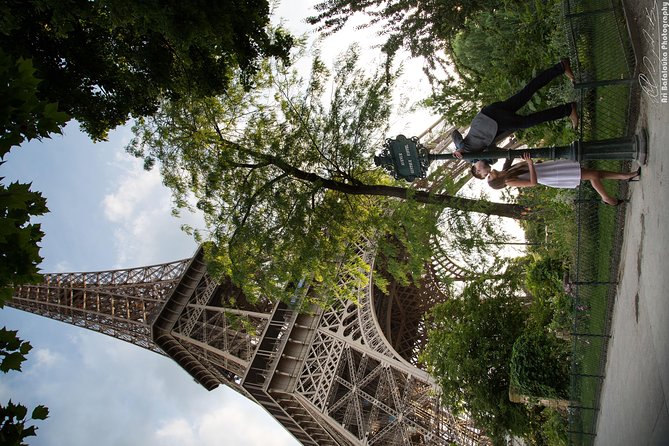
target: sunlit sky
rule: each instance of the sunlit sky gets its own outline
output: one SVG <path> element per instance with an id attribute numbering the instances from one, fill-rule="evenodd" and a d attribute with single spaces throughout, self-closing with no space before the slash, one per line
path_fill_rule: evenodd
<path id="1" fill-rule="evenodd" d="M 123 446 L 297 445 L 297 441 L 261 408 L 223 386 L 209 393 L 169 359 L 107 336 L 7 308 L 0 311 L 0 325 L 19 330 L 19 336 L 30 341 L 34 347 L 20 373 L 11 373 L 0 378 L 0 400 L 19 402 L 31 407 L 42 403 L 50 408 L 49 420 L 37 423 L 38 432 L 28 444 L 44 446 Z M 198 216 L 185 214 L 178 219 L 171 215 L 171 199 L 157 172 L 144 172 L 140 162 L 124 152 L 131 135 L 125 126 L 112 132 L 107 142 L 92 144 L 73 121 L 65 129 L 63 136 L 40 142 L 32 142 L 12 151 L 0 171 L 5 180 L 29 182 L 47 198 L 50 212 L 37 220 L 46 234 L 41 244 L 42 272 L 103 270 L 154 264 L 190 257 L 196 249 L 195 241 L 179 229 L 184 222 L 200 228 L 203 224 Z M 322 42 L 322 58 L 327 62 L 353 42 L 361 42 L 368 60 L 380 58 L 372 33 L 348 29 Z M 301 20 L 311 14 L 310 5 L 316 2 L 291 0 L 278 8 L 274 21 L 284 20 L 289 29 L 299 34 L 310 30 Z M 405 66 L 406 76 L 399 82 L 399 90 L 422 99 L 427 84 L 420 73 L 421 62 L 412 62 Z M 412 117 L 395 118 L 392 132 L 417 135 L 436 119 L 428 113 L 422 112 Z"/>

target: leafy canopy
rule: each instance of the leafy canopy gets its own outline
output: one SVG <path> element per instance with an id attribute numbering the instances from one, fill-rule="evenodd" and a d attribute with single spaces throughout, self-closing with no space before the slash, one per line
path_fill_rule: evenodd
<path id="1" fill-rule="evenodd" d="M 386 184 L 391 180 L 372 166 L 373 151 L 384 140 L 391 103 L 391 89 L 387 78 L 378 73 L 368 76 L 358 65 L 359 53 L 353 48 L 336 61 L 334 76 L 318 58 L 313 61 L 311 78 L 306 81 L 280 64 L 267 64 L 255 79 L 256 89 L 249 91 L 235 83 L 224 98 L 194 99 L 165 103 L 155 118 L 141 120 L 134 130 L 136 135 L 128 150 L 144 158 L 148 167 L 158 160 L 165 183 L 173 190 L 177 207 L 193 205 L 204 212 L 209 232 L 205 237 L 214 240 L 218 248 L 211 253 L 219 272 L 229 276 L 242 287 L 248 296 L 271 296 L 289 298 L 286 286 L 307 278 L 334 292 L 333 298 L 353 298 L 355 290 L 365 279 L 365 265 L 358 256 L 358 244 L 379 239 L 378 235 L 392 231 L 401 242 L 423 238 L 435 229 L 433 211 L 423 207 L 411 207 L 383 198 L 361 194 L 350 194 L 328 188 L 328 182 L 354 189 L 365 182 Z M 391 258 L 399 249 L 381 241 L 384 250 Z M 413 250 L 421 252 L 427 244 L 425 240 Z M 341 276 L 350 277 L 350 283 L 339 284 Z M 395 211 L 395 220 L 388 218 Z"/>
<path id="2" fill-rule="evenodd" d="M 48 408 L 41 405 L 34 408 L 29 419 L 26 419 L 29 410 L 23 405 L 14 403 L 10 400 L 6 405 L 0 404 L 0 445 L 25 446 L 24 439 L 31 436 L 35 436 L 37 428 L 31 425 L 26 427 L 27 422 L 31 420 L 45 420 L 48 416 Z M 32 349 L 30 343 L 22 340 L 17 336 L 17 332 L 8 330 L 4 326 L 0 331 L 0 371 L 7 373 L 11 371 L 21 371 L 21 364 L 25 361 L 27 353 Z"/>
<path id="3" fill-rule="evenodd" d="M 26 140 L 45 138 L 54 133 L 60 133 L 62 125 L 70 118 L 65 113 L 58 111 L 57 103 L 48 103 L 37 98 L 37 91 L 40 80 L 35 77 L 35 70 L 30 60 L 20 59 L 15 61 L 0 48 L 0 126 L 0 159 L 4 157 L 10 150 L 12 146 L 17 146 Z"/>
<path id="4" fill-rule="evenodd" d="M 401 48 L 408 50 L 413 57 L 421 56 L 425 58 L 431 67 L 444 61 L 439 57 L 447 48 L 451 39 L 464 25 L 468 17 L 481 10 L 487 9 L 492 10 L 503 4 L 504 0 L 442 0 L 438 1 L 422 0 L 325 0 L 316 5 L 317 14 L 308 18 L 307 22 L 318 26 L 319 30 L 328 33 L 334 33 L 340 30 L 355 16 L 363 16 L 366 20 L 361 27 L 379 26 L 381 35 L 387 36 L 383 51 L 392 56 Z"/>
<path id="5" fill-rule="evenodd" d="M 221 274 L 229 275 L 250 296 L 272 296 L 289 298 L 284 290 L 306 278 L 327 289 L 330 297 L 351 298 L 364 279 L 365 266 L 359 257 L 359 244 L 376 243 L 400 281 L 419 278 L 429 255 L 429 236 L 436 233 L 437 214 L 444 206 L 514 216 L 520 214 L 520 206 L 499 203 L 494 204 L 400 186 L 373 164 L 373 153 L 380 148 L 388 128 L 393 78 L 379 70 L 368 75 L 359 65 L 359 52 L 353 47 L 337 60 L 332 73 L 317 57 L 312 64 L 311 77 L 305 79 L 280 63 L 268 63 L 255 79 L 256 89 L 247 92 L 239 83 L 223 97 L 202 99 L 192 98 L 164 103 L 159 114 L 138 124 L 129 151 L 144 158 L 147 168 L 159 161 L 164 181 L 174 192 L 177 208 L 193 205 L 204 212 L 209 233 L 201 237 L 213 240 L 219 249 L 212 253 Z M 426 206 L 420 203 L 437 203 L 441 206 Z"/>
<path id="6" fill-rule="evenodd" d="M 15 59 L 32 59 L 43 81 L 40 87 L 40 97 L 49 102 L 59 102 L 61 109 L 72 115 L 94 139 L 104 139 L 108 130 L 133 117 L 147 116 L 156 111 L 160 99 L 164 97 L 177 98 L 185 94 L 203 97 L 223 93 L 234 78 L 250 88 L 251 80 L 263 58 L 275 57 L 287 60 L 294 39 L 282 30 L 269 30 L 270 7 L 267 0 L 244 0 L 236 1 L 196 0 L 185 2 L 177 0 L 128 1 L 124 0 L 30 0 L 18 2 L 5 0 L 0 2 L 0 47 Z"/>
<path id="7" fill-rule="evenodd" d="M 469 414 L 493 439 L 502 439 L 510 432 L 516 435 L 526 434 L 528 416 L 524 407 L 510 402 L 508 397 L 510 378 L 509 366 L 514 342 L 523 332 L 527 315 L 517 294 L 520 276 L 516 274 L 510 274 L 503 280 L 475 280 L 466 285 L 460 296 L 435 306 L 432 312 L 433 324 L 429 331 L 429 341 L 420 359 L 426 363 L 431 374 L 436 377 L 442 390 L 442 401 L 454 410 Z"/>

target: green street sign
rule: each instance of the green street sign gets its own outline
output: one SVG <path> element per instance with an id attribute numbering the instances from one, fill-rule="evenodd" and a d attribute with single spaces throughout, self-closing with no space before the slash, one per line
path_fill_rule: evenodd
<path id="1" fill-rule="evenodd" d="M 397 179 L 402 178 L 409 182 L 411 182 L 418 178 L 423 178 L 427 175 L 428 159 L 426 149 L 419 143 L 417 138 L 407 138 L 403 135 L 399 135 L 394 139 L 387 139 L 381 154 L 375 157 L 375 165 L 383 167 Z"/>

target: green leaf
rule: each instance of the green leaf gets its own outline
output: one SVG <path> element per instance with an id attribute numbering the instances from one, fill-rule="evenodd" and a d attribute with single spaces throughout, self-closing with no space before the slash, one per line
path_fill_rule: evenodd
<path id="1" fill-rule="evenodd" d="M 42 405 L 38 405 L 40 406 L 35 407 L 32 413 L 32 419 L 37 420 L 44 420 L 48 417 L 49 413 L 49 409 Z"/>
<path id="2" fill-rule="evenodd" d="M 21 436 L 23 438 L 27 437 L 36 436 L 36 427 L 32 426 L 29 426 L 22 431 Z"/>
<path id="3" fill-rule="evenodd" d="M 19 349 L 20 345 L 22 341 L 17 336 L 18 331 L 14 330 L 8 330 L 4 326 L 0 331 L 0 344 L 4 349 L 15 350 Z"/>
<path id="4" fill-rule="evenodd" d="M 27 414 L 27 408 L 24 406 L 20 404 L 14 404 L 10 401 L 8 404 L 8 408 L 11 412 L 17 419 L 18 420 L 24 420 Z"/>
<path id="5" fill-rule="evenodd" d="M 11 353 L 5 355 L 5 356 L 0 363 L 0 371 L 6 373 L 10 371 L 10 370 L 21 371 L 21 366 L 22 362 L 26 359 L 24 355 L 19 353 L 15 352 Z"/>
<path id="6" fill-rule="evenodd" d="M 32 348 L 31 344 L 28 342 L 23 342 L 20 347 L 19 350 L 20 353 L 24 355 L 28 354 Z"/>

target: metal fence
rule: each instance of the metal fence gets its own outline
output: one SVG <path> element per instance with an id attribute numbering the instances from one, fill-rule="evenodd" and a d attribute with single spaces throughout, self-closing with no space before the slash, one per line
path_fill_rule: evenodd
<path id="1" fill-rule="evenodd" d="M 593 445 L 595 440 L 601 390 L 604 380 L 613 306 L 615 302 L 626 204 L 615 207 L 604 205 L 589 185 L 579 187 L 576 209 L 578 231 L 572 270 L 569 278 L 573 296 L 572 358 L 568 438 L 570 445 Z M 638 91 L 635 80 L 636 61 L 621 2 L 610 0 L 564 0 L 565 27 L 570 45 L 572 65 L 576 76 L 575 86 L 580 107 L 581 124 L 579 137 L 581 141 L 595 141 L 629 136 L 633 134 L 638 112 Z M 587 167 L 610 170 L 628 170 L 630 162 L 598 161 Z M 610 192 L 622 198 L 627 196 L 627 182 L 612 182 Z"/>
<path id="2" fill-rule="evenodd" d="M 629 34 L 622 5 L 620 0 L 565 0 L 563 4 L 566 30 L 576 77 L 575 86 L 580 106 L 581 116 L 580 136 L 583 141 L 599 140 L 627 136 L 633 132 L 638 112 L 638 89 L 635 81 L 636 59 Z"/>

